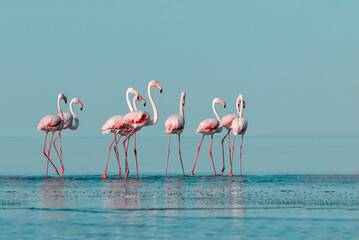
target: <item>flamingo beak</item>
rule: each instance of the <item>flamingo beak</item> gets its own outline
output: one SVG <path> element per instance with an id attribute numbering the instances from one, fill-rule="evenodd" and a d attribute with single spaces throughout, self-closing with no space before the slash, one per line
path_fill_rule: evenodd
<path id="1" fill-rule="evenodd" d="M 243 103 L 243 108 L 245 108 L 245 104 L 246 105 L 244 100 Z"/>
<path id="2" fill-rule="evenodd" d="M 182 103 L 184 107 L 185 103 L 185 99 L 183 99 L 183 103 Z"/>
<path id="3" fill-rule="evenodd" d="M 67 99 L 68 98 L 64 97 L 65 104 L 67 104 Z"/>

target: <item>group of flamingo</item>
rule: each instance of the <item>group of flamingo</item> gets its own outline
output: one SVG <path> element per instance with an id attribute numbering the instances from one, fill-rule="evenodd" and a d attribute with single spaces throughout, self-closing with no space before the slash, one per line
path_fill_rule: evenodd
<path id="1" fill-rule="evenodd" d="M 116 115 L 107 120 L 102 127 L 102 134 L 113 133 L 113 138 L 108 148 L 107 161 L 105 171 L 102 178 L 107 178 L 107 171 L 111 149 L 113 144 L 115 143 L 114 149 L 119 167 L 119 177 L 122 177 L 119 157 L 118 144 L 122 135 L 126 138 L 122 141 L 125 157 L 125 178 L 127 178 L 129 173 L 128 160 L 128 149 L 130 137 L 134 134 L 134 153 L 136 166 L 137 180 L 139 177 L 137 160 L 136 139 L 136 132 L 146 126 L 151 126 L 157 123 L 158 119 L 158 111 L 151 94 L 151 87 L 157 87 L 162 94 L 162 87 L 157 81 L 153 80 L 149 82 L 147 90 L 149 99 L 151 103 L 153 111 L 153 119 L 150 118 L 150 114 L 145 111 L 137 109 L 136 102 L 141 101 L 146 107 L 146 101 L 134 88 L 128 88 L 126 94 L 126 99 L 130 112 L 125 115 Z M 223 143 L 226 137 L 228 137 L 228 145 L 230 164 L 231 168 L 229 176 L 232 176 L 233 154 L 234 150 L 235 136 L 242 135 L 239 154 L 240 162 L 240 174 L 242 177 L 241 150 L 242 152 L 243 137 L 247 128 L 247 121 L 243 117 L 243 111 L 245 104 L 242 94 L 239 94 L 236 103 L 237 114 L 231 114 L 224 116 L 221 120 L 215 108 L 215 104 L 219 103 L 226 107 L 226 103 L 219 98 L 215 98 L 212 103 L 213 111 L 217 119 L 212 118 L 203 120 L 200 124 L 196 132 L 203 134 L 198 149 L 193 169 L 190 175 L 194 175 L 194 172 L 202 142 L 205 135 L 211 135 L 210 149 L 209 153 L 213 164 L 214 176 L 216 174 L 212 153 L 213 134 L 222 132 L 223 127 L 227 128 L 227 132 L 222 140 L 223 167 L 221 172 L 221 176 L 225 170 L 224 149 Z M 60 161 L 62 169 L 61 176 L 63 176 L 64 168 L 62 162 L 61 135 L 61 131 L 67 128 L 73 130 L 77 129 L 79 125 L 79 120 L 72 108 L 72 103 L 77 103 L 82 111 L 83 105 L 80 100 L 76 98 L 72 99 L 70 106 L 71 114 L 67 113 L 62 113 L 60 104 L 61 98 L 67 103 L 67 99 L 63 94 L 59 94 L 58 99 L 58 105 L 59 115 L 48 115 L 43 118 L 38 125 L 37 130 L 42 130 L 46 132 L 43 153 L 47 159 L 47 165 L 46 178 L 48 174 L 48 163 L 50 162 L 59 176 L 58 170 L 50 159 L 50 154 L 51 144 L 54 146 Z M 169 135 L 167 156 L 165 176 L 167 176 L 167 170 L 170 151 L 170 142 L 172 134 L 178 134 L 178 151 L 182 169 L 183 176 L 185 176 L 181 154 L 180 143 L 180 137 L 185 125 L 185 120 L 183 107 L 185 104 L 186 93 L 182 91 L 180 101 L 180 114 L 171 116 L 166 120 L 165 125 L 166 131 Z M 47 136 L 49 132 L 53 132 L 47 154 L 45 150 Z M 60 155 L 58 152 L 55 145 L 58 136 L 59 137 Z M 230 130 L 234 135 L 231 151 L 230 136 Z M 132 104 L 129 97 L 130 93 L 135 95 Z M 54 133 L 59 131 L 54 141 L 53 140 Z M 75 119 L 75 125 L 73 126 L 73 119 Z"/>

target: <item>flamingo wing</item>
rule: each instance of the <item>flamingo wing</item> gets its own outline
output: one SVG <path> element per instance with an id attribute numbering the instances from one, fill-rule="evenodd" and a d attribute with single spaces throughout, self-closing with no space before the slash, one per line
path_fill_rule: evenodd
<path id="1" fill-rule="evenodd" d="M 219 121 L 215 119 L 205 119 L 200 123 L 198 128 L 196 132 L 199 133 L 209 133 L 218 128 L 219 126 Z"/>
<path id="2" fill-rule="evenodd" d="M 102 133 L 103 134 L 109 133 L 110 132 L 114 129 L 117 129 L 119 124 L 123 117 L 122 115 L 115 115 L 107 120 L 105 124 L 103 125 L 101 129 L 103 130 Z"/>
<path id="3" fill-rule="evenodd" d="M 146 111 L 138 110 L 140 111 L 134 111 L 130 112 L 124 116 L 120 123 L 120 124 L 125 126 L 132 127 L 132 125 L 141 125 L 148 121 L 150 116 L 149 115 Z"/>
<path id="4" fill-rule="evenodd" d="M 45 130 L 49 128 L 54 128 L 60 125 L 62 121 L 62 119 L 57 115 L 48 115 L 46 116 L 40 120 L 40 122 L 37 127 L 37 130 Z"/>
<path id="5" fill-rule="evenodd" d="M 73 120 L 73 116 L 69 113 L 63 113 L 64 129 L 71 127 Z"/>
<path id="6" fill-rule="evenodd" d="M 232 124 L 232 122 L 234 119 L 240 117 L 236 114 L 229 114 L 225 116 L 221 119 L 220 124 L 220 126 L 223 126 L 228 129 Z"/>
<path id="7" fill-rule="evenodd" d="M 184 118 L 180 115 L 172 115 L 166 120 L 165 124 L 166 132 L 169 133 L 170 133 L 175 130 L 183 130 L 185 122 L 184 123 Z"/>

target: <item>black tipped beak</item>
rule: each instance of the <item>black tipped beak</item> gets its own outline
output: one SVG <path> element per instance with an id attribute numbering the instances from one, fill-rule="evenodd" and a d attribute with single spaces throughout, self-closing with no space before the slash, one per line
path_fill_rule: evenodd
<path id="1" fill-rule="evenodd" d="M 67 104 L 67 100 L 65 100 L 65 104 Z"/>
<path id="2" fill-rule="evenodd" d="M 146 103 L 144 103 L 144 106 L 146 106 Z"/>
<path id="3" fill-rule="evenodd" d="M 80 110 L 82 111 L 83 109 L 81 106 Z"/>
<path id="4" fill-rule="evenodd" d="M 226 105 L 224 105 L 224 108 L 226 108 Z"/>
<path id="5" fill-rule="evenodd" d="M 160 93 L 162 93 L 162 89 L 161 88 Z"/>

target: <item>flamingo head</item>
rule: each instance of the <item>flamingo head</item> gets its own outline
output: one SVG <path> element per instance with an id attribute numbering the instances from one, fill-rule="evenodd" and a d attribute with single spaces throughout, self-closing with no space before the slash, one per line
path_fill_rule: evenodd
<path id="1" fill-rule="evenodd" d="M 77 98 L 72 99 L 74 100 L 74 103 L 78 104 L 80 107 L 81 112 L 83 109 L 83 103 Z"/>
<path id="2" fill-rule="evenodd" d="M 152 86 L 157 87 L 160 91 L 161 94 L 162 92 L 163 87 L 155 80 L 151 80 L 149 84 L 149 86 Z"/>
<path id="3" fill-rule="evenodd" d="M 213 101 L 213 103 L 219 103 L 223 105 L 224 107 L 225 109 L 226 107 L 226 105 L 225 101 L 222 100 L 218 98 L 215 98 Z"/>
<path id="4" fill-rule="evenodd" d="M 61 92 L 58 96 L 59 101 L 61 99 L 63 99 L 67 105 L 67 97 L 62 93 Z"/>
<path id="5" fill-rule="evenodd" d="M 138 95 L 138 100 L 142 102 L 144 105 L 145 107 L 146 105 L 146 101 L 142 96 Z"/>
<path id="6" fill-rule="evenodd" d="M 239 107 L 243 100 L 243 108 L 245 108 L 245 101 L 243 99 L 243 95 L 241 94 L 240 93 L 237 99 L 237 104 Z"/>
<path id="7" fill-rule="evenodd" d="M 183 107 L 185 104 L 185 100 L 186 94 L 187 93 L 183 92 L 181 93 L 182 103 Z"/>
<path id="8" fill-rule="evenodd" d="M 137 98 L 139 100 L 141 99 L 139 98 L 140 96 L 138 92 L 134 89 L 131 87 L 127 89 L 127 92 L 134 94 Z"/>

